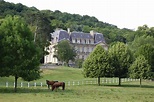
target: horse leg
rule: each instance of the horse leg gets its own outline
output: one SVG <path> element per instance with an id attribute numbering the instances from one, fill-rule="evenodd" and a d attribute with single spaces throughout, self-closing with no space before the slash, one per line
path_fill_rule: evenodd
<path id="1" fill-rule="evenodd" d="M 50 89 L 50 85 L 48 85 L 48 89 Z"/>
<path id="2" fill-rule="evenodd" d="M 55 86 L 52 86 L 52 92 L 55 88 Z"/>
<path id="3" fill-rule="evenodd" d="M 55 90 L 57 93 L 57 86 Z"/>
<path id="4" fill-rule="evenodd" d="M 65 83 L 63 83 L 62 88 L 62 90 L 65 90 Z"/>

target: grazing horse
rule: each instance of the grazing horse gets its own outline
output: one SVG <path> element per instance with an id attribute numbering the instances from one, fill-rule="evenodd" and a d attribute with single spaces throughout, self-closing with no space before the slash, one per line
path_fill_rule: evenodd
<path id="1" fill-rule="evenodd" d="M 57 81 L 52 81 L 46 80 L 46 84 L 48 85 L 48 89 L 50 89 L 50 84 L 52 86 L 55 82 L 59 82 Z"/>
<path id="2" fill-rule="evenodd" d="M 52 92 L 56 87 L 56 89 L 60 87 L 61 86 L 63 91 L 64 89 L 65 91 L 65 82 L 55 82 L 52 86 Z"/>

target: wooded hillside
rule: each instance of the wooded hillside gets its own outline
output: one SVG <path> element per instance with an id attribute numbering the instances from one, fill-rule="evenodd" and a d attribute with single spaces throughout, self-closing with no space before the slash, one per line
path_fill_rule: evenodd
<path id="1" fill-rule="evenodd" d="M 2 19 L 7 15 L 18 15 L 23 17 L 29 25 L 31 29 L 34 33 L 37 33 L 37 42 L 42 43 L 40 46 L 44 46 L 45 44 L 44 40 L 45 41 L 50 39 L 50 33 L 54 31 L 55 28 L 61 28 L 67 30 L 65 29 L 70 28 L 72 32 L 73 31 L 77 31 L 88 32 L 91 30 L 94 30 L 103 34 L 104 34 L 106 41 L 109 44 L 116 41 L 127 42 L 132 41 L 133 39 L 132 34 L 133 36 L 134 31 L 131 30 L 126 28 L 122 29 L 117 28 L 117 26 L 101 21 L 100 21 L 95 17 L 91 17 L 87 15 L 84 15 L 82 16 L 78 14 L 72 14 L 64 12 L 58 11 L 59 10 L 54 11 L 48 10 L 41 10 L 41 11 L 34 7 L 28 7 L 20 3 L 16 4 L 3 1 L 5 0 L 0 0 L 0 19 Z"/>

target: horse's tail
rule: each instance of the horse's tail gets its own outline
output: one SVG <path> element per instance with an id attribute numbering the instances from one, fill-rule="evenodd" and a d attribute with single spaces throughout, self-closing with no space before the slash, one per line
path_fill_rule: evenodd
<path id="1" fill-rule="evenodd" d="M 63 82 L 63 84 L 62 89 L 65 90 L 65 82 Z"/>

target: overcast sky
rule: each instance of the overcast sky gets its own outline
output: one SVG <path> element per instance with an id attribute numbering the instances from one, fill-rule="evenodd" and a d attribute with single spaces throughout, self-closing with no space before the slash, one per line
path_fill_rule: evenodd
<path id="1" fill-rule="evenodd" d="M 120 28 L 124 28 L 135 29 L 139 26 L 146 24 L 150 27 L 154 27 L 154 0 L 4 0 L 6 1 L 14 3 L 21 3 L 26 6 L 31 7 L 33 6 L 40 10 L 43 10 L 48 9 L 53 11 L 58 10 L 62 12 L 65 12 L 73 14 L 87 15 L 96 17 L 100 21 L 106 22 L 111 24 L 116 25 Z"/>

